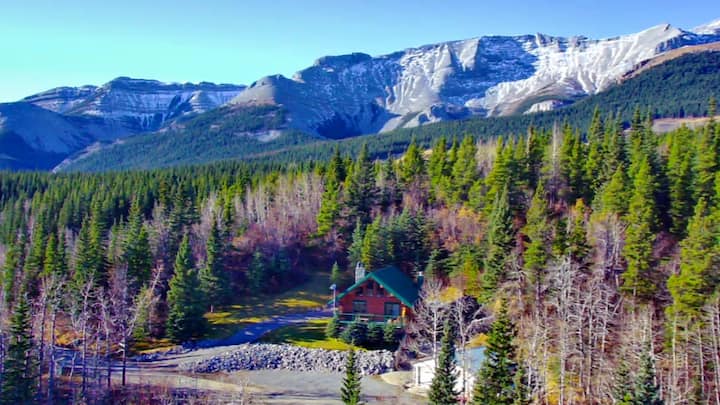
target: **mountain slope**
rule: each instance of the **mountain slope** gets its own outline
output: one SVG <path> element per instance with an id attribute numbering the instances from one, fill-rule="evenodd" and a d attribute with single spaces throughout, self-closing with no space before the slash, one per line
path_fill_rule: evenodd
<path id="1" fill-rule="evenodd" d="M 299 72 L 291 79 L 280 76 L 266 77 L 254 83 L 231 102 L 241 105 L 272 104 L 286 107 L 291 127 L 329 138 L 340 138 L 359 134 L 380 132 L 432 122 L 476 116 L 498 116 L 545 110 L 573 102 L 588 95 L 596 94 L 614 84 L 637 65 L 667 51 L 686 46 L 720 41 L 720 35 L 710 25 L 698 28 L 698 32 L 686 31 L 667 25 L 660 25 L 638 33 L 604 40 L 593 40 L 582 37 L 562 38 L 539 34 L 513 37 L 491 36 L 424 46 L 377 57 L 359 53 L 321 58 L 312 66 Z"/>
<path id="2" fill-rule="evenodd" d="M 59 113 L 70 115 L 96 117 L 126 128 L 128 133 L 148 132 L 158 130 L 171 120 L 186 114 L 205 112 L 225 104 L 239 94 L 246 86 L 223 84 L 204 83 L 167 84 L 155 80 L 133 79 L 125 77 L 119 77 L 100 87 L 88 86 L 77 88 L 57 88 L 28 97 L 22 100 Z"/>
<path id="3" fill-rule="evenodd" d="M 629 119 L 635 107 L 652 106 L 657 116 L 670 117 L 705 114 L 708 98 L 713 95 L 720 100 L 720 52 L 709 51 L 684 55 L 649 69 L 598 94 L 584 99 L 572 105 L 552 111 L 515 116 L 470 119 L 438 123 L 338 141 L 317 140 L 307 137 L 280 138 L 273 142 L 259 143 L 246 132 L 242 139 L 236 135 L 240 130 L 225 130 L 233 126 L 219 118 L 232 116 L 228 110 L 239 108 L 228 106 L 200 116 L 190 121 L 194 123 L 174 134 L 167 131 L 159 135 L 144 135 L 133 137 L 107 147 L 98 149 L 65 163 L 60 169 L 64 171 L 94 171 L 139 168 L 151 168 L 228 159 L 283 161 L 303 161 L 328 158 L 336 144 L 346 153 L 356 154 L 363 143 L 367 142 L 373 155 L 384 158 L 389 153 L 403 152 L 413 137 L 427 147 L 440 136 L 450 137 L 471 134 L 477 137 L 489 137 L 524 133 L 530 125 L 549 128 L 557 122 L 567 121 L 574 125 L 586 127 L 596 105 L 606 112 L 619 112 L 624 119 Z M 285 129 L 285 111 L 273 110 L 279 107 L 266 105 L 252 107 L 242 112 L 245 121 L 254 123 L 238 128 L 248 130 L 270 126 L 279 130 Z M 162 136 L 162 149 L 156 150 L 158 136 Z M 264 123 L 260 117 L 273 117 Z M 210 129 L 219 123 L 223 123 L 221 128 Z M 243 140 L 247 145 L 238 144 Z"/>
<path id="4" fill-rule="evenodd" d="M 412 48 L 375 58 L 359 53 L 319 58 L 313 66 L 298 72 L 292 79 L 281 76 L 264 77 L 247 88 L 235 85 L 198 84 L 166 84 L 153 80 L 118 78 L 100 87 L 56 88 L 24 99 L 25 104 L 32 104 L 58 114 L 61 118 L 26 108 L 7 111 L 6 119 L 17 123 L 4 130 L 16 135 L 5 140 L 13 148 L 4 149 L 7 166 L 47 168 L 57 157 L 40 156 L 48 152 L 65 158 L 99 141 L 104 145 L 132 135 L 160 131 L 157 140 L 171 144 L 178 150 L 168 152 L 176 157 L 162 162 L 164 165 L 185 160 L 184 151 L 215 135 L 221 145 L 239 131 L 245 136 L 232 138 L 234 142 L 252 141 L 246 149 L 240 144 L 225 149 L 238 151 L 238 155 L 212 154 L 213 157 L 244 158 L 250 151 L 268 150 L 270 144 L 262 143 L 270 133 L 277 137 L 277 130 L 305 133 L 313 137 L 336 139 L 413 127 L 431 123 L 480 117 L 497 117 L 559 109 L 612 87 L 624 78 L 678 56 L 691 49 L 704 51 L 720 44 L 720 20 L 688 31 L 663 24 L 638 33 L 596 41 L 584 37 L 561 38 L 544 35 L 490 36 Z M 670 115 L 695 109 L 703 99 L 691 98 L 693 105 L 683 105 L 684 111 L 669 109 Z M 267 106 L 277 112 L 269 122 L 264 112 L 255 118 L 250 118 Z M 139 138 L 129 144 L 146 143 L 151 148 L 152 138 Z M 235 129 L 238 114 L 243 115 L 241 129 Z M 254 119 L 269 126 L 245 125 Z M 23 139 L 24 145 L 11 144 L 9 139 Z M 22 158 L 8 151 L 23 150 Z M 209 144 L 207 151 L 218 151 Z M 38 158 L 34 159 L 31 151 L 36 150 Z M 132 156 L 133 163 L 142 157 Z M 29 116 L 38 113 L 38 120 Z"/>

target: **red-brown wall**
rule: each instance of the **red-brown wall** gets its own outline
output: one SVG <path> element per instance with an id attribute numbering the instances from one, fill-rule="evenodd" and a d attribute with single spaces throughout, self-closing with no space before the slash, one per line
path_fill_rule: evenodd
<path id="1" fill-rule="evenodd" d="M 409 309 L 387 291 L 384 290 L 384 296 L 376 296 L 376 293 L 369 297 L 366 283 L 363 287 L 364 295 L 358 296 L 357 294 L 358 290 L 356 289 L 350 292 L 341 299 L 338 303 L 341 313 L 352 313 L 353 307 L 353 301 L 358 300 L 364 300 L 367 304 L 367 314 L 384 315 L 384 304 L 389 302 L 400 304 L 401 311 L 400 315 L 402 315 L 404 308 L 406 315 L 410 313 Z"/>

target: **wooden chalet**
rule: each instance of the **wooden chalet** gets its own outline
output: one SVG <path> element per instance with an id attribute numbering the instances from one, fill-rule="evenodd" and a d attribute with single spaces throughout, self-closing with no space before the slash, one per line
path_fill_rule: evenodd
<path id="1" fill-rule="evenodd" d="M 356 282 L 344 291 L 338 294 L 335 300 L 341 322 L 361 321 L 371 323 L 383 323 L 390 322 L 402 326 L 411 312 L 419 293 L 419 285 L 413 281 L 410 277 L 394 266 L 390 266 L 366 273 L 360 266 L 360 272 L 356 271 Z"/>

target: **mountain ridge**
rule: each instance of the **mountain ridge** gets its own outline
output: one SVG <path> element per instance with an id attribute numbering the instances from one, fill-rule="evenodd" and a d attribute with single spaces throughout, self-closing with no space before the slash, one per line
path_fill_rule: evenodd
<path id="1" fill-rule="evenodd" d="M 0 133 L 13 132 L 13 139 L 23 139 L 27 148 L 69 156 L 96 142 L 110 142 L 132 135 L 157 132 L 181 133 L 195 116 L 206 115 L 217 123 L 202 119 L 206 128 L 232 128 L 238 109 L 253 111 L 257 107 L 270 106 L 282 111 L 283 122 L 273 121 L 272 127 L 254 129 L 257 136 L 267 138 L 268 131 L 299 131 L 313 137 L 337 139 L 472 117 L 492 117 L 539 112 L 563 107 L 605 90 L 624 79 L 627 74 L 667 54 L 689 47 L 720 43 L 720 19 L 691 30 L 683 30 L 664 23 L 633 34 L 595 40 L 583 36 L 561 37 L 542 34 L 510 36 L 486 36 L 420 46 L 378 56 L 358 52 L 321 57 L 289 78 L 281 75 L 265 76 L 247 86 L 209 83 L 165 83 L 154 80 L 119 77 L 101 86 L 59 87 L 27 97 L 19 102 L 41 107 L 58 117 L 42 113 L 43 118 L 32 124 L 32 117 L 12 117 L 8 115 L 36 114 L 31 108 L 6 108 L 0 124 Z M 29 162 L 38 168 L 49 169 L 60 161 Z M 37 134 L 41 123 L 47 123 L 42 136 Z M 227 118 L 217 111 L 233 111 Z M 254 132 L 242 131 L 244 138 Z M 18 161 L 8 154 L 7 161 Z M 49 148 L 60 144 L 67 148 Z M 67 124 L 75 128 L 62 130 Z"/>

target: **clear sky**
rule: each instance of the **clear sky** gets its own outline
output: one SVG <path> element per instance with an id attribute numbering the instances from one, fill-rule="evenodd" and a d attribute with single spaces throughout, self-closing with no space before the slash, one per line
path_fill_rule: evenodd
<path id="1" fill-rule="evenodd" d="M 280 73 L 287 76 L 309 65 L 319 56 L 360 51 L 376 55 L 430 43 L 495 34 L 524 34 L 540 32 L 553 35 L 584 35 L 595 38 L 610 37 L 638 31 L 665 22 L 687 29 L 720 18 L 720 0 L 671 1 L 665 0 L 583 0 L 566 1 L 490 0 L 297 0 L 0 0 L 0 101 L 12 101 L 37 92 L 62 85 L 102 84 L 119 75 L 172 82 L 205 81 L 248 84 L 265 75 Z"/>

